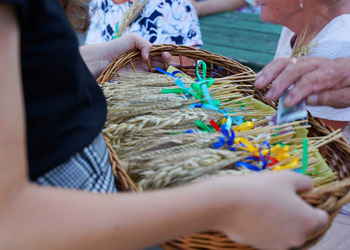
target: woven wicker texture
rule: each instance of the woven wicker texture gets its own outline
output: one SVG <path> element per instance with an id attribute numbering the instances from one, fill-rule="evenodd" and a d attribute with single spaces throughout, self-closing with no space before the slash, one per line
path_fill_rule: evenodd
<path id="1" fill-rule="evenodd" d="M 306 249 L 316 244 L 322 237 L 330 226 L 334 218 L 338 213 L 341 207 L 350 201 L 350 158 L 350 149 L 349 145 L 344 138 L 340 138 L 320 148 L 320 152 L 328 164 L 337 174 L 339 182 L 304 193 L 300 194 L 303 199 L 313 206 L 326 210 L 329 214 L 331 219 L 326 227 L 309 236 L 307 242 L 300 249 Z M 166 45 L 157 45 L 152 48 L 149 56 L 158 56 L 165 51 L 180 58 L 180 65 L 176 67 L 190 76 L 194 76 L 196 66 L 184 66 L 182 63 L 182 57 L 205 61 L 209 65 L 208 70 L 208 76 L 217 71 L 216 77 L 224 77 L 236 84 L 244 84 L 243 89 L 252 90 L 255 98 L 275 108 L 277 104 L 273 102 L 266 101 L 264 97 L 267 90 L 258 90 L 253 87 L 253 83 L 255 79 L 255 73 L 249 68 L 244 66 L 237 62 L 216 54 L 186 46 Z M 161 246 L 165 249 L 252 249 L 254 248 L 233 242 L 224 235 L 220 233 L 202 233 L 180 238 Z M 128 53 L 117 58 L 106 68 L 98 79 L 98 83 L 102 84 L 112 79 L 122 67 L 129 66 L 135 72 L 134 61 L 141 59 L 139 50 L 133 50 Z M 118 158 L 110 145 L 109 146 L 113 171 L 116 177 L 116 183 L 119 190 L 124 191 L 137 191 L 136 185 L 132 181 L 121 164 Z M 309 130 L 309 137 L 315 137 L 327 135 L 334 130 L 321 123 L 321 121 L 310 116 L 308 121 L 311 126 Z M 148 62 L 149 70 L 152 71 L 151 65 Z"/>

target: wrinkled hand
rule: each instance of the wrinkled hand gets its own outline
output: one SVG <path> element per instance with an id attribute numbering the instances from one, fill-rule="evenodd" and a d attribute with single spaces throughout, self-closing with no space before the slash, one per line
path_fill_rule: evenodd
<path id="1" fill-rule="evenodd" d="M 289 92 L 283 103 L 287 107 L 291 107 L 305 99 L 308 105 L 325 105 L 337 108 L 344 108 L 350 106 L 350 58 L 339 58 L 332 60 L 324 58 L 317 58 L 301 57 L 297 59 L 281 58 L 275 60 L 263 68 L 257 75 L 257 79 L 255 83 L 255 88 L 262 89 L 271 83 L 271 87 L 266 96 L 267 99 L 275 101 L 281 96 L 281 94 L 293 84 L 296 84 Z"/>
<path id="2" fill-rule="evenodd" d="M 299 246 L 303 244 L 309 234 L 326 225 L 328 221 L 328 214 L 324 211 L 319 209 L 315 209 L 300 198 L 296 193 L 312 189 L 311 179 L 303 175 L 290 172 L 284 172 L 282 173 L 274 173 L 258 174 L 229 179 L 228 182 L 235 182 L 236 186 L 235 190 L 229 187 L 230 183 L 222 189 L 222 194 L 224 199 L 231 199 L 233 192 L 238 192 L 238 199 L 232 202 L 231 206 L 227 206 L 227 213 L 219 224 L 219 229 L 223 230 L 227 235 L 235 241 L 255 246 L 261 249 L 267 249 L 271 250 L 276 249 L 281 250 Z"/>

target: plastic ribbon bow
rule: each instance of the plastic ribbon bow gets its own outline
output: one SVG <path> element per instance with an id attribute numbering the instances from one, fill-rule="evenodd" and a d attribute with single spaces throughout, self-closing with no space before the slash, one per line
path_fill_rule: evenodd
<path id="1" fill-rule="evenodd" d="M 308 162 L 308 139 L 304 139 L 303 142 L 303 151 L 302 166 L 301 173 L 304 174 L 305 174 L 307 168 Z"/>
<path id="2" fill-rule="evenodd" d="M 225 137 L 219 137 L 219 142 L 215 143 L 213 146 L 214 149 L 217 149 L 222 147 L 225 145 L 227 145 L 229 150 L 233 151 L 236 150 L 236 147 L 233 147 L 235 138 L 235 134 L 233 130 L 230 127 L 230 134 L 229 131 L 227 128 L 226 124 L 225 124 L 221 126 L 221 131 L 224 136 Z"/>
<path id="3" fill-rule="evenodd" d="M 117 34 L 119 33 L 119 20 L 116 24 L 115 31 L 113 38 L 113 40 L 118 38 L 122 36 Z"/>
<path id="4" fill-rule="evenodd" d="M 259 155 L 259 157 L 255 156 L 253 156 L 245 158 L 245 160 L 248 160 L 261 161 L 262 165 L 261 167 L 258 167 L 254 165 L 247 162 L 241 161 L 235 163 L 236 167 L 244 167 L 250 170 L 255 171 L 260 171 L 264 169 L 268 166 L 268 162 L 270 159 L 271 149 L 270 144 L 266 141 L 263 142 L 261 147 L 258 149 L 250 142 L 245 138 L 241 137 L 235 140 L 235 142 L 240 144 L 241 145 L 240 149 L 243 149 L 249 152 L 255 152 L 255 155 Z M 263 149 L 262 145 L 263 146 L 267 146 L 267 149 Z M 266 159 L 265 155 L 267 155 Z"/>

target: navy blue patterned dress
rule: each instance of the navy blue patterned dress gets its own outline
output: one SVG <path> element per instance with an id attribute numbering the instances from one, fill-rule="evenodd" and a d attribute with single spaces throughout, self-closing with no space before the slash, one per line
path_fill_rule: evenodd
<path id="1" fill-rule="evenodd" d="M 125 33 L 134 33 L 138 34 L 153 44 L 173 44 L 194 46 L 201 47 L 202 43 L 201 35 L 197 13 L 189 0 L 150 0 L 146 5 L 140 15 L 130 26 Z M 120 28 L 124 13 L 132 6 L 132 1 L 128 1 L 122 4 L 116 4 L 111 0 L 92 0 L 89 7 L 90 11 L 91 21 L 90 27 L 87 34 L 86 44 L 92 44 L 104 42 L 112 40 L 116 30 L 117 22 Z"/>

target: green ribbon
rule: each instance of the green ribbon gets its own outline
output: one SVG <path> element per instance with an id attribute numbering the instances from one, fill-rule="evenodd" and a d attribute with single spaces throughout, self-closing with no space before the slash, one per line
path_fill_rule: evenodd
<path id="1" fill-rule="evenodd" d="M 175 93 L 177 94 L 182 93 L 187 93 L 189 92 L 184 89 L 163 89 L 161 92 L 162 94 Z"/>
<path id="2" fill-rule="evenodd" d="M 215 129 L 211 126 L 209 126 L 204 123 L 200 120 L 197 120 L 196 123 L 196 125 L 201 131 L 209 133 L 214 133 L 215 131 Z"/>
<path id="3" fill-rule="evenodd" d="M 207 70 L 207 66 L 205 62 L 201 61 L 197 66 L 196 69 L 196 73 L 198 82 L 194 83 L 191 84 L 191 88 L 187 88 L 185 84 L 178 78 L 175 79 L 175 84 L 181 88 L 169 89 L 163 89 L 160 93 L 166 94 L 171 93 L 182 94 L 187 93 L 199 100 L 204 104 L 211 104 L 206 98 L 205 93 L 203 93 L 202 85 L 205 84 L 208 89 L 214 83 L 214 79 L 212 78 L 206 78 Z M 218 100 L 214 100 L 212 101 L 215 106 L 220 106 L 220 101 Z M 201 64 L 203 68 L 203 72 L 202 77 L 199 71 L 199 67 Z"/>
<path id="4" fill-rule="evenodd" d="M 122 36 L 120 35 L 118 35 L 119 29 L 119 20 L 116 24 L 115 32 L 113 38 L 113 40 L 118 38 Z"/>
<path id="5" fill-rule="evenodd" d="M 308 139 L 304 139 L 303 142 L 303 153 L 302 166 L 301 173 L 304 174 L 305 174 L 306 168 L 307 170 L 308 160 Z"/>

